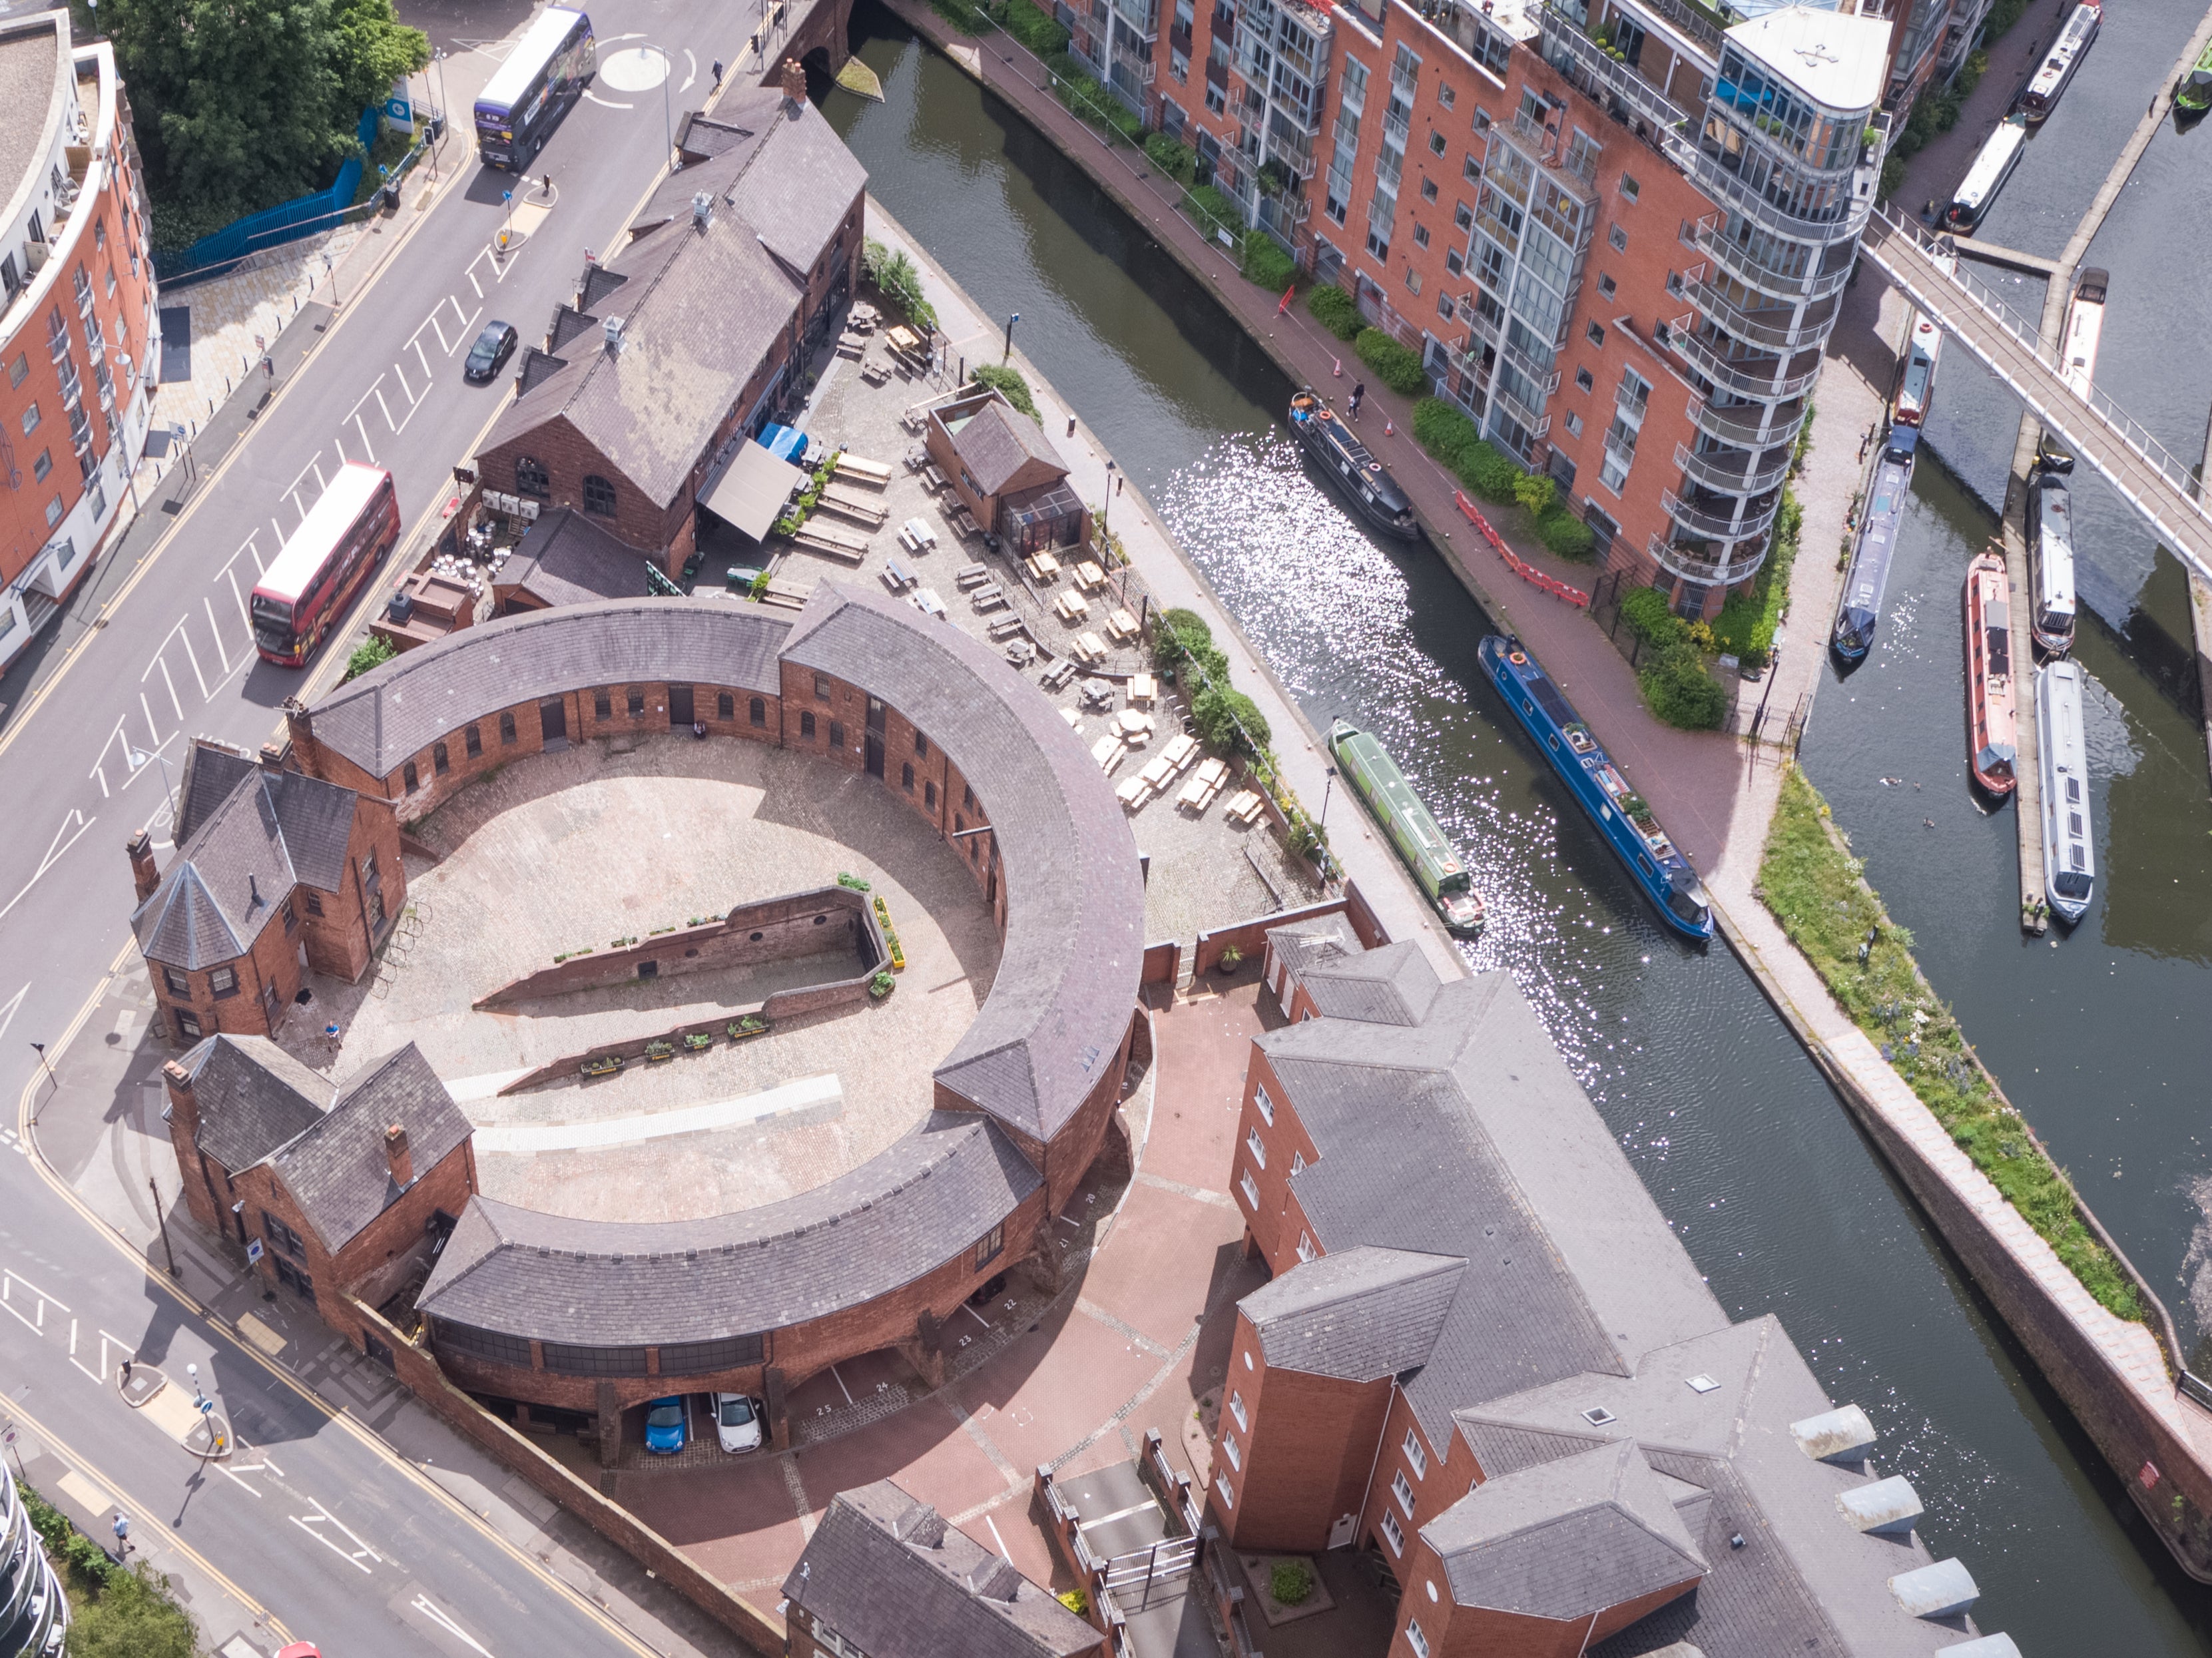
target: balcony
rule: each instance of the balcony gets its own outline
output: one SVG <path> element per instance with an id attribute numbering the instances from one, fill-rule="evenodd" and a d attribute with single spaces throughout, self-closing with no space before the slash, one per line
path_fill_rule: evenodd
<path id="1" fill-rule="evenodd" d="M 1678 442 L 1674 457 L 1689 479 L 1717 492 L 1739 495 L 1757 495 L 1779 486 L 1789 471 L 1791 450 L 1787 445 L 1763 456 L 1741 452 L 1731 454 L 1715 452 L 1700 453 Z"/>
<path id="2" fill-rule="evenodd" d="M 1673 321 L 1668 343 L 1705 379 L 1739 394 L 1765 402 L 1787 402 L 1810 390 L 1820 376 L 1820 362 L 1816 355 L 1811 367 L 1794 374 L 1785 374 L 1790 359 L 1782 356 L 1762 360 L 1724 358 L 1714 350 L 1711 343 L 1695 334 L 1696 313 L 1690 313 Z"/>
<path id="3" fill-rule="evenodd" d="M 1471 292 L 1460 297 L 1459 310 L 1462 317 L 1468 325 L 1472 334 L 1479 336 L 1497 346 L 1503 346 L 1501 324 L 1480 312 L 1474 293 Z"/>
<path id="4" fill-rule="evenodd" d="M 1747 285 L 1784 301 L 1822 298 L 1841 290 L 1850 277 L 1851 261 L 1830 272 L 1814 269 L 1796 275 L 1777 271 L 1760 263 L 1747 249 L 1729 240 L 1723 231 L 1723 215 L 1716 213 L 1699 220 L 1695 226 L 1694 244 Z"/>
<path id="5" fill-rule="evenodd" d="M 1540 388 L 1540 394 L 1547 398 L 1558 390 L 1561 374 L 1555 369 L 1543 370 L 1521 349 L 1509 340 L 1502 344 L 1503 355 L 1529 383 Z"/>
<path id="6" fill-rule="evenodd" d="M 1110 77 L 1112 83 L 1126 91 L 1140 94 L 1152 85 L 1158 70 L 1153 60 L 1116 49 L 1110 55 Z"/>
<path id="7" fill-rule="evenodd" d="M 1602 103 L 1617 102 L 1656 135 L 1676 132 L 1688 119 L 1685 112 L 1626 64 L 1615 59 L 1588 37 L 1571 15 L 1547 1 L 1540 19 L 1540 55 L 1557 70 Z"/>
<path id="8" fill-rule="evenodd" d="M 1703 278 L 1705 267 L 1700 265 L 1685 278 L 1680 292 L 1705 318 L 1741 341 L 1784 353 L 1823 345 L 1836 319 L 1832 313 L 1792 325 L 1747 312 Z"/>
<path id="9" fill-rule="evenodd" d="M 1692 403 L 1690 412 L 1693 424 L 1701 431 L 1739 447 L 1754 449 L 1793 441 L 1807 410 L 1802 404 L 1786 404 L 1771 410 L 1764 405 L 1723 407 L 1703 398 Z"/>
<path id="10" fill-rule="evenodd" d="M 1735 557 L 1708 558 L 1688 548 L 1672 544 L 1655 533 L 1647 540 L 1647 554 L 1662 569 L 1688 581 L 1709 585 L 1731 586 L 1751 578 L 1764 563 L 1767 550 L 1764 541 L 1753 541 Z"/>
<path id="11" fill-rule="evenodd" d="M 1673 489 L 1662 490 L 1662 506 L 1674 523 L 1703 540 L 1738 541 L 1763 535 L 1772 523 L 1779 508 L 1779 493 L 1764 501 L 1745 501 L 1741 522 L 1735 518 L 1736 502 L 1728 503 L 1727 510 L 1684 501 Z M 1718 580 L 1712 575 L 1703 575 L 1699 580 Z"/>
<path id="12" fill-rule="evenodd" d="M 1672 135 L 1662 148 L 1705 195 L 1778 234 L 1824 245 L 1856 238 L 1873 205 L 1873 175 L 1863 167 L 1858 168 L 1851 197 L 1835 211 L 1820 217 L 1796 213 L 1769 201 L 1686 134 Z"/>
<path id="13" fill-rule="evenodd" d="M 1716 23 L 1709 15 L 1680 0 L 1629 0 L 1632 7 L 1650 12 L 1704 50 L 1706 54 L 1717 61 L 1723 47 L 1723 26 Z"/>
<path id="14" fill-rule="evenodd" d="M 1500 384 L 1493 383 L 1489 391 L 1497 409 L 1510 416 L 1525 430 L 1532 440 L 1540 439 L 1546 435 L 1552 422 L 1549 416 L 1539 416 L 1514 397 Z"/>

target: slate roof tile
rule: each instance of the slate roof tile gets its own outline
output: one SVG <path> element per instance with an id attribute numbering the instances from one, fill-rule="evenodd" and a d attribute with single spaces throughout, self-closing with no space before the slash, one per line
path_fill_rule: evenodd
<path id="1" fill-rule="evenodd" d="M 233 1175 L 252 1166 L 319 1122 L 336 1094 L 331 1082 L 304 1066 L 267 1038 L 218 1034 L 202 1041 L 178 1060 L 188 1077 L 199 1121 L 195 1144 Z"/>
<path id="2" fill-rule="evenodd" d="M 951 434 L 954 449 L 984 495 L 998 495 L 1033 463 L 1048 470 L 1054 477 L 1064 477 L 1067 470 L 1036 422 L 994 395 L 982 404 Z M 1031 481 L 1032 484 L 1047 482 L 1041 474 Z"/>
<path id="3" fill-rule="evenodd" d="M 329 1110 L 269 1158 L 325 1244 L 332 1253 L 346 1245 L 402 1193 L 391 1175 L 384 1132 L 394 1123 L 407 1129 L 413 1170 L 419 1180 L 469 1138 L 472 1127 L 414 1043 L 410 1042 L 357 1071 L 338 1091 Z"/>
<path id="4" fill-rule="evenodd" d="M 1240 1307 L 1254 1325 L 1268 1366 L 1364 1383 L 1426 1363 L 1437 1334 L 1453 1303 L 1467 1262 L 1458 1259 L 1359 1245 L 1304 1262 L 1243 1300 Z"/>

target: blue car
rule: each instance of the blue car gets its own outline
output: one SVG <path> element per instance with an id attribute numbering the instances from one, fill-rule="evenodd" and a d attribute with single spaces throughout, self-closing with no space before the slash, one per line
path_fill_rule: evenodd
<path id="1" fill-rule="evenodd" d="M 686 1442 L 686 1413 L 681 1396 L 666 1396 L 649 1402 L 646 1417 L 645 1442 L 647 1451 L 662 1454 L 673 1454 L 682 1451 Z"/>

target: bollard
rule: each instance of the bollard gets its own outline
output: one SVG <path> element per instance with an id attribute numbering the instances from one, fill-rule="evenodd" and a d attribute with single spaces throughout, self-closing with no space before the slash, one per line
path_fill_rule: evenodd
<path id="1" fill-rule="evenodd" d="M 1333 377 L 1341 378 L 1342 371 L 1340 359 L 1333 357 Z"/>

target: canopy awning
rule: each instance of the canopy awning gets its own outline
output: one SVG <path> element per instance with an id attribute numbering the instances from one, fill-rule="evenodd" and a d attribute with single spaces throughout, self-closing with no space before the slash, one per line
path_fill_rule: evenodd
<path id="1" fill-rule="evenodd" d="M 805 481 L 805 473 L 755 441 L 740 444 L 728 465 L 701 501 L 702 507 L 756 541 L 764 540 L 787 502 Z"/>
<path id="2" fill-rule="evenodd" d="M 766 425 L 755 441 L 781 459 L 796 463 L 804 458 L 809 441 L 805 434 L 793 428 L 772 423 Z"/>

